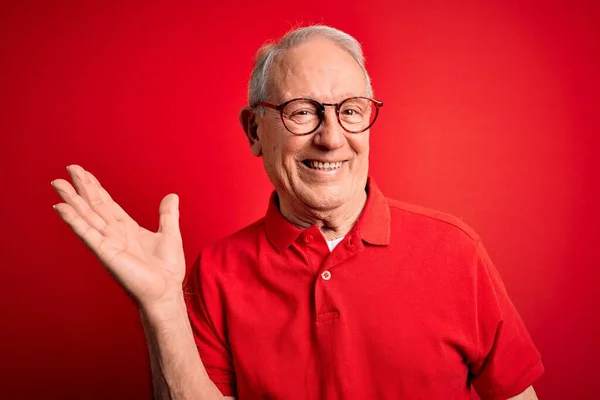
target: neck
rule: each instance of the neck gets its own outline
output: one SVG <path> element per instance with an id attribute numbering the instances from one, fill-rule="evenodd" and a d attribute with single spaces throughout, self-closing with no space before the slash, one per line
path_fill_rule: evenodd
<path id="1" fill-rule="evenodd" d="M 341 206 L 331 210 L 324 211 L 311 209 L 303 204 L 295 203 L 279 196 L 280 210 L 283 216 L 294 225 L 300 229 L 304 229 L 316 224 L 327 241 L 338 238 L 347 234 L 355 224 L 363 209 L 367 199 L 366 191 L 363 190 L 356 196 L 347 201 Z"/>

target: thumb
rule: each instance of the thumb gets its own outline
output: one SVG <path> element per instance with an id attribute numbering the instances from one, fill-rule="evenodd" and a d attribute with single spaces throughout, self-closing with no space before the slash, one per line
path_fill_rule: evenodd
<path id="1" fill-rule="evenodd" d="M 175 194 L 169 194 L 162 199 L 159 208 L 159 232 L 165 233 L 167 235 L 181 239 L 181 236 L 179 226 L 179 197 Z"/>

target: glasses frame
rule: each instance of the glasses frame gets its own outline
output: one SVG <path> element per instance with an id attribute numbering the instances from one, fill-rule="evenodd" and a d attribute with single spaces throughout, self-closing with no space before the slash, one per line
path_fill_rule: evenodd
<path id="1" fill-rule="evenodd" d="M 255 103 L 254 108 L 258 106 L 264 106 L 276 110 L 280 112 L 280 117 L 285 128 L 291 133 L 298 136 L 308 135 L 316 131 L 320 127 L 324 120 L 325 108 L 329 106 L 335 107 L 336 114 L 338 123 L 346 132 L 358 134 L 364 132 L 372 127 L 377 119 L 379 113 L 379 109 L 383 106 L 383 102 L 368 97 L 360 96 L 356 96 L 345 99 L 338 103 L 321 103 L 313 99 L 307 98 L 294 98 L 278 105 L 263 101 Z M 290 103 L 299 100 L 309 101 L 316 105 L 318 109 L 319 122 L 315 128 L 306 133 L 296 133 L 289 129 L 284 120 L 283 111 L 286 106 Z M 375 116 L 369 125 L 365 128 L 359 131 L 352 131 L 347 129 L 342 123 L 340 117 L 340 110 L 342 105 L 346 102 L 355 99 L 365 99 L 373 102 L 375 109 Z"/>

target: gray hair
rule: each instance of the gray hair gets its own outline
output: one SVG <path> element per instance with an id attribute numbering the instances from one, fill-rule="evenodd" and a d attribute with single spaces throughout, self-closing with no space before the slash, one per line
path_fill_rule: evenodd
<path id="1" fill-rule="evenodd" d="M 314 36 L 322 37 L 328 39 L 349 53 L 357 62 L 364 74 L 367 86 L 366 89 L 367 96 L 371 97 L 373 93 L 370 78 L 365 67 L 365 61 L 362 49 L 360 44 L 354 37 L 340 30 L 324 25 L 313 25 L 292 30 L 287 33 L 277 42 L 269 42 L 262 46 L 256 54 L 255 61 L 249 84 L 248 97 L 249 105 L 254 106 L 257 102 L 266 101 L 269 94 L 269 73 L 276 57 L 284 51 L 291 49 L 304 43 Z"/>

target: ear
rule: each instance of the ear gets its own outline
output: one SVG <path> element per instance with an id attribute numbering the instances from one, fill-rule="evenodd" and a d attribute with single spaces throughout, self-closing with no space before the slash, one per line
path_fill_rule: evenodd
<path id="1" fill-rule="evenodd" d="M 256 121 L 256 113 L 249 107 L 244 107 L 240 112 L 239 116 L 239 120 L 246 135 L 249 141 L 251 148 L 252 154 L 257 157 L 260 157 L 262 154 L 261 145 L 258 136 L 258 125 Z"/>

